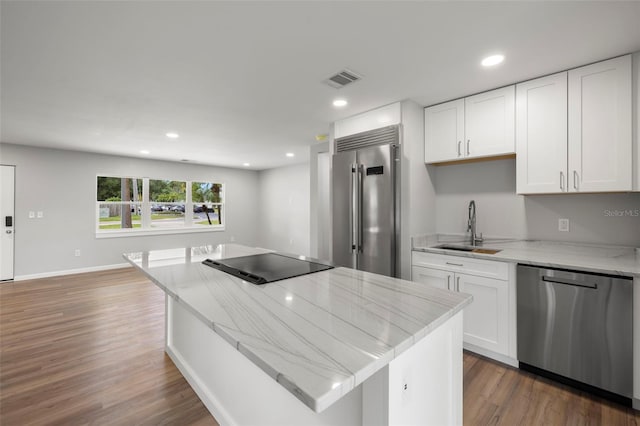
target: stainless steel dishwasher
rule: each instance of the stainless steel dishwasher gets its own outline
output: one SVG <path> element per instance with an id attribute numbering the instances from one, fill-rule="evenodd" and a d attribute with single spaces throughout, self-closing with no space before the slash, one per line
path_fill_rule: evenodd
<path id="1" fill-rule="evenodd" d="M 574 271 L 518 265 L 517 276 L 517 310 L 518 358 L 521 368 L 582 388 L 630 406 L 633 389 L 633 341 L 632 335 L 633 287 L 631 278 Z"/>

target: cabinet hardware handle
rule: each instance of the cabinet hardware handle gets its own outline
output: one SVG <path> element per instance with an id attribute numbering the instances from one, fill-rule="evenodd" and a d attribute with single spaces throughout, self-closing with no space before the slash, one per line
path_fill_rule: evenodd
<path id="1" fill-rule="evenodd" d="M 463 142 L 459 141 L 458 142 L 457 148 L 458 156 L 459 158 L 461 155 L 461 143 Z"/>
<path id="2" fill-rule="evenodd" d="M 470 155 L 470 141 L 468 138 L 467 143 L 467 155 Z"/>
<path id="3" fill-rule="evenodd" d="M 448 290 L 452 289 L 450 287 L 450 280 L 451 276 L 449 275 L 447 275 L 447 288 Z"/>
<path id="4" fill-rule="evenodd" d="M 462 267 L 464 266 L 463 264 L 448 262 L 447 260 L 446 264 L 449 265 Z"/>
<path id="5" fill-rule="evenodd" d="M 578 184 L 577 182 L 578 174 L 576 170 L 574 170 L 573 173 L 573 183 L 574 189 L 578 190 Z"/>
<path id="6" fill-rule="evenodd" d="M 458 291 L 460 291 L 459 286 L 460 288 L 460 277 L 458 276 L 456 280 L 457 282 L 456 287 L 456 291 L 460 292 Z"/>
<path id="7" fill-rule="evenodd" d="M 564 191 L 564 175 L 563 171 L 560 171 L 560 187 L 561 191 Z"/>

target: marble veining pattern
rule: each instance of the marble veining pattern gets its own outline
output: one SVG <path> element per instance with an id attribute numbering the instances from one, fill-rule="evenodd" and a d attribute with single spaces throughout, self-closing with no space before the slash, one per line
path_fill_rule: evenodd
<path id="1" fill-rule="evenodd" d="M 455 242 L 450 239 L 444 239 L 437 236 L 421 236 L 413 238 L 413 250 L 464 257 L 471 257 L 499 261 L 527 264 L 553 268 L 578 269 L 592 272 L 626 276 L 640 276 L 640 252 L 639 248 L 547 241 L 507 240 L 486 240 L 481 247 L 502 250 L 495 254 L 474 253 L 440 249 L 433 247 L 444 242 Z"/>
<path id="2" fill-rule="evenodd" d="M 357 386 L 471 302 L 470 296 L 429 287 L 416 283 L 345 268 L 338 268 L 258 286 L 201 264 L 205 258 L 220 259 L 269 252 L 264 249 L 251 248 L 233 244 L 124 254 L 125 259 L 143 271 L 150 279 L 285 388 L 315 411 L 321 411 Z"/>

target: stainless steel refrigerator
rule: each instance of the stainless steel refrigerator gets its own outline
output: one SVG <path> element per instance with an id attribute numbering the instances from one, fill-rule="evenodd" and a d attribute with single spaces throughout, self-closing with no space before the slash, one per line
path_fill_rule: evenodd
<path id="1" fill-rule="evenodd" d="M 343 266 L 390 276 L 399 276 L 398 247 L 400 226 L 399 173 L 400 164 L 399 151 L 400 126 L 389 126 L 380 129 L 336 139 L 336 152 L 332 158 L 333 262 L 338 266 Z"/>

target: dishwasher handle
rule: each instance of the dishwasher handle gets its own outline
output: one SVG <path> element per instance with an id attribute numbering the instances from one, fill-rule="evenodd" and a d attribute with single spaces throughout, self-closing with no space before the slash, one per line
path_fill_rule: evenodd
<path id="1" fill-rule="evenodd" d="M 573 286 L 586 288 L 597 289 L 598 287 L 596 282 L 592 283 L 574 280 L 562 278 L 542 276 L 542 281 L 551 283 L 569 285 Z"/>

